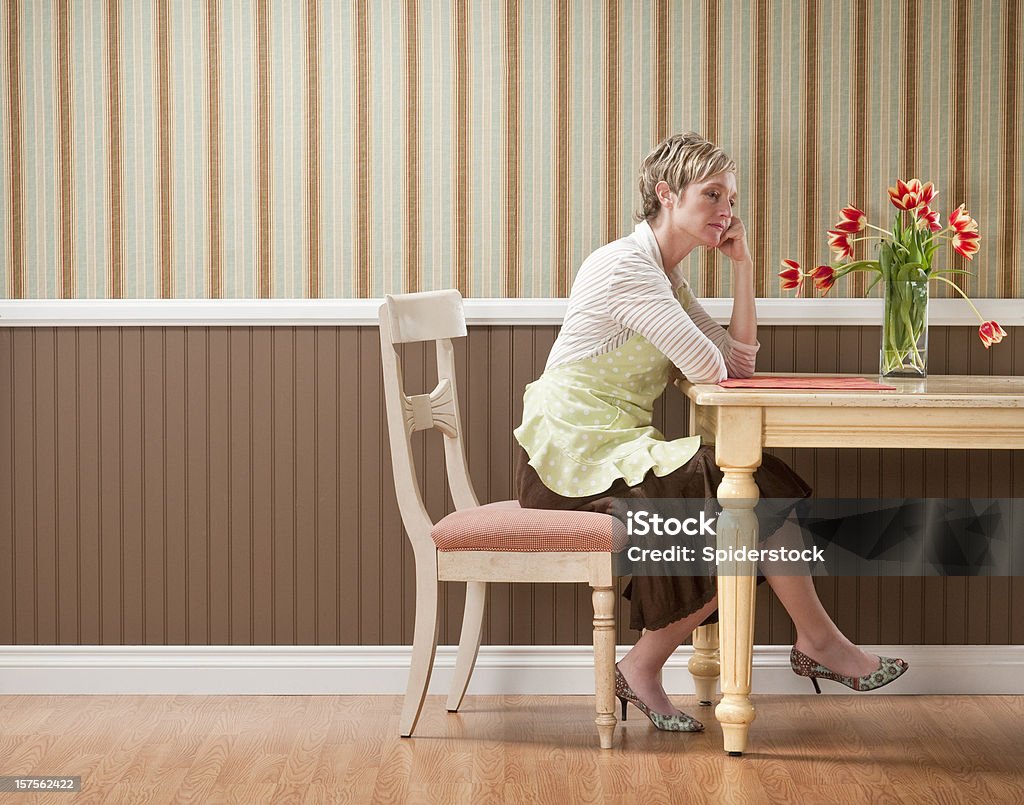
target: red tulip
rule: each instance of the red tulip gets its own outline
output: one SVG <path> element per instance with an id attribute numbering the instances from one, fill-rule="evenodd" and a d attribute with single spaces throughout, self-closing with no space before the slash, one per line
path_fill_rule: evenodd
<path id="1" fill-rule="evenodd" d="M 888 188 L 888 193 L 892 204 L 899 209 L 904 210 L 912 210 L 920 205 L 920 196 L 922 191 L 922 187 L 920 181 L 916 179 L 912 179 L 905 182 L 901 180 L 897 180 L 896 186 Z"/>
<path id="2" fill-rule="evenodd" d="M 918 209 L 916 213 L 919 225 L 926 225 L 932 233 L 939 232 L 942 228 L 939 222 L 939 215 L 937 211 L 932 210 L 926 205 Z"/>
<path id="3" fill-rule="evenodd" d="M 837 254 L 840 259 L 846 259 L 852 257 L 853 253 L 853 248 L 849 238 L 849 233 L 844 232 L 837 230 L 828 230 L 827 234 L 830 249 Z"/>
<path id="4" fill-rule="evenodd" d="M 964 204 L 962 204 L 949 215 L 949 225 L 957 232 L 977 232 L 979 227 L 977 221 L 971 217 Z"/>
<path id="5" fill-rule="evenodd" d="M 980 234 L 974 231 L 962 231 L 955 234 L 952 240 L 952 246 L 954 250 L 968 260 L 973 260 L 973 255 L 977 253 L 980 247 Z"/>
<path id="6" fill-rule="evenodd" d="M 789 259 L 785 259 L 781 262 L 788 267 L 777 275 L 782 279 L 781 287 L 784 291 L 800 287 L 805 276 L 800 270 L 799 265 L 796 261 Z"/>
<path id="7" fill-rule="evenodd" d="M 985 321 L 979 328 L 979 337 L 987 350 L 991 345 L 999 343 L 1007 334 L 996 321 Z"/>
<path id="8" fill-rule="evenodd" d="M 931 182 L 927 182 L 920 186 L 918 194 L 918 204 L 928 206 L 938 193 Z"/>
<path id="9" fill-rule="evenodd" d="M 840 220 L 836 225 L 835 230 L 851 234 L 860 232 L 864 230 L 866 222 L 866 214 L 857 208 L 852 206 L 846 206 L 840 212 Z"/>
<path id="10" fill-rule="evenodd" d="M 816 288 L 827 293 L 834 284 L 836 280 L 833 267 L 827 265 L 820 265 L 813 269 L 810 273 Z"/>

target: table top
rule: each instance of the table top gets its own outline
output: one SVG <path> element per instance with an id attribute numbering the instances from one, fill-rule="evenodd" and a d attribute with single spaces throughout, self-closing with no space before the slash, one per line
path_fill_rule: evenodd
<path id="1" fill-rule="evenodd" d="M 684 379 L 676 382 L 686 396 L 699 405 L 720 406 L 813 407 L 944 408 L 997 408 L 1024 409 L 1024 377 L 1001 376 L 934 375 L 921 379 L 887 378 L 880 381 L 897 388 L 893 390 L 756 389 L 726 388 L 713 384 L 694 384 Z M 871 380 L 881 380 L 875 375 L 830 373 L 794 373 L 772 372 L 756 376 L 805 377 L 864 377 Z"/>

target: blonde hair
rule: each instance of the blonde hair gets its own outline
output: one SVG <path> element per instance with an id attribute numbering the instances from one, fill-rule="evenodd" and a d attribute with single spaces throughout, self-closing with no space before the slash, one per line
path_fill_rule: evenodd
<path id="1" fill-rule="evenodd" d="M 637 221 L 650 220 L 656 216 L 661 208 L 661 203 L 656 194 L 655 187 L 661 181 L 665 181 L 673 192 L 680 194 L 688 184 L 703 181 L 716 174 L 727 171 L 736 172 L 736 164 L 723 150 L 695 132 L 688 132 L 671 136 L 660 142 L 644 159 L 639 170 L 639 185 L 642 207 L 634 216 Z"/>

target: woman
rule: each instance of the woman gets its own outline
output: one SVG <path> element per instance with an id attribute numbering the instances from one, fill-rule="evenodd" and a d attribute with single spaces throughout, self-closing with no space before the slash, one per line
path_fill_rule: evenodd
<path id="1" fill-rule="evenodd" d="M 759 345 L 753 293 L 753 268 L 744 226 L 733 210 L 736 200 L 736 165 L 723 151 L 697 134 L 688 133 L 664 139 L 642 162 L 639 182 L 643 206 L 634 233 L 598 249 L 584 261 L 574 281 L 564 322 L 541 377 L 526 388 L 523 422 L 514 432 L 522 448 L 516 477 L 523 507 L 613 512 L 618 498 L 714 498 L 722 476 L 714 462 L 713 446 L 701 445 L 699 436 L 668 441 L 650 425 L 653 403 L 677 372 L 697 383 L 716 383 L 728 377 L 751 377 Z M 660 730 L 701 731 L 704 725 L 674 707 L 660 684 L 660 668 L 696 626 L 717 621 L 716 581 L 711 577 L 634 577 L 623 593 L 631 602 L 631 628 L 646 631 L 616 667 L 616 696 L 642 710 Z M 829 678 L 858 690 L 878 688 L 901 675 L 908 667 L 904 661 L 864 653 L 842 634 L 823 609 L 808 575 L 766 575 L 766 579 L 794 621 L 798 637 L 790 658 L 794 672 L 806 676 Z M 728 331 L 713 322 L 693 296 L 678 263 L 698 246 L 718 250 L 730 261 L 734 277 L 734 306 Z M 763 498 L 805 498 L 812 492 L 794 470 L 767 454 L 753 477 Z"/>

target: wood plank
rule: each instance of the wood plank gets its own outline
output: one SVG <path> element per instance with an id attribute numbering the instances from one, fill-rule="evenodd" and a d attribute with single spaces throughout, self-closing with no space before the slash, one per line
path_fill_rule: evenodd
<path id="1" fill-rule="evenodd" d="M 360 396 L 361 334 L 354 328 L 340 328 L 337 333 L 337 348 L 338 366 L 335 393 L 338 414 L 339 436 L 336 446 L 336 460 L 339 468 L 338 481 L 337 538 L 339 549 L 338 573 L 340 581 L 336 591 L 339 620 L 338 624 L 339 644 L 359 644 L 362 600 L 359 554 L 361 546 L 360 536 L 362 527 L 361 489 L 360 485 L 363 468 L 359 451 L 362 434 Z"/>
<path id="2" fill-rule="evenodd" d="M 56 643 L 61 644 L 73 644 L 79 642 L 78 603 L 78 588 L 81 577 L 79 566 L 79 530 L 82 519 L 79 507 L 80 420 L 78 414 L 78 390 L 75 381 L 78 375 L 78 331 L 59 327 L 55 332 L 56 363 L 54 371 L 56 412 L 55 422 L 56 496 L 56 546 L 55 571 Z M 0 512 L 7 512 L 10 508 L 4 508 L 0 494 Z M 0 455 L 5 454 L 0 441 Z M 0 530 L 4 518 L 0 514 Z M 0 546 L 0 556 L 5 554 Z M 0 411 L 0 422 L 4 421 Z"/>
<path id="3" fill-rule="evenodd" d="M 16 581 L 15 558 L 15 505 L 16 461 L 14 446 L 16 429 L 14 415 L 15 374 L 14 369 L 14 329 L 3 327 L 0 331 L 0 585 L 5 591 L 0 597 L 0 643 L 15 644 Z"/>
<path id="4" fill-rule="evenodd" d="M 209 363 L 208 334 L 205 328 L 186 328 L 181 336 L 183 385 L 176 387 L 174 375 L 168 375 L 167 384 L 170 399 L 182 399 L 181 417 L 169 410 L 167 426 L 167 452 L 170 457 L 184 446 L 184 454 L 173 462 L 184 468 L 185 507 L 182 532 L 177 532 L 174 523 L 176 518 L 171 501 L 165 501 L 168 541 L 172 544 L 183 543 L 185 547 L 184 566 L 184 588 L 187 592 L 184 610 L 187 616 L 187 641 L 192 644 L 211 644 L 210 592 L 214 583 L 209 562 L 213 538 L 209 530 L 210 488 L 209 465 Z M 167 334 L 168 342 L 179 343 L 177 328 L 169 328 Z"/>
<path id="5" fill-rule="evenodd" d="M 258 645 L 275 644 L 277 640 L 276 629 L 276 583 L 274 519 L 275 494 L 274 485 L 275 474 L 274 391 L 273 379 L 274 361 L 274 328 L 255 327 L 251 329 L 251 344 L 248 393 L 251 397 L 248 439 L 249 443 L 251 520 L 249 527 L 251 538 L 251 594 L 252 598 L 251 629 L 252 640 Z"/>
<path id="6" fill-rule="evenodd" d="M 129 643 L 188 644 L 187 566 L 188 556 L 186 515 L 188 510 L 185 457 L 185 353 L 183 328 L 138 328 L 125 329 L 122 386 L 124 390 L 122 449 L 125 482 L 123 560 L 124 605 L 140 622 L 137 628 L 125 626 L 125 640 Z M 177 503 L 173 512 L 167 510 L 167 485 Z"/>
<path id="7" fill-rule="evenodd" d="M 100 644 L 101 599 L 100 574 L 101 463 L 102 459 L 100 436 L 101 413 L 100 408 L 100 341 L 98 328 L 83 328 L 78 331 L 78 372 L 75 379 L 78 392 L 79 447 L 79 507 L 78 605 L 79 639 L 84 646 Z"/>
<path id="8" fill-rule="evenodd" d="M 231 381 L 231 360 L 229 334 L 227 327 L 206 328 L 207 374 L 206 380 L 208 405 L 204 422 L 208 455 L 207 531 L 209 542 L 209 627 L 210 643 L 217 645 L 228 645 L 232 644 L 232 594 L 233 570 L 231 562 L 231 515 L 230 506 L 231 476 L 230 405 L 232 392 Z"/>
<path id="9" fill-rule="evenodd" d="M 297 460 L 295 446 L 295 345 L 296 327 L 278 327 L 272 331 L 271 377 L 269 391 L 272 406 L 270 435 L 272 455 L 271 485 L 272 493 L 271 513 L 272 599 L 273 632 L 275 643 L 295 645 L 296 582 L 295 577 L 296 532 L 295 527 L 295 472 Z"/>
<path id="10" fill-rule="evenodd" d="M 57 379 L 55 328 L 44 328 L 37 332 L 33 370 L 35 415 L 36 424 L 34 444 L 35 458 L 35 526 L 34 531 L 35 597 L 35 623 L 36 641 L 43 644 L 57 643 L 56 561 L 57 535 L 57 469 L 58 463 L 55 427 Z"/>
<path id="11" fill-rule="evenodd" d="M 229 528 L 231 640 L 234 645 L 249 645 L 255 643 L 253 557 L 253 527 L 252 379 L 252 328 L 230 328 L 228 332 L 228 370 L 230 381 L 228 402 L 230 450 L 228 457 Z"/>
<path id="12" fill-rule="evenodd" d="M 146 570 L 144 565 L 145 537 L 153 529 L 161 533 L 164 515 L 162 508 L 164 461 L 163 419 L 166 411 L 159 402 L 167 398 L 161 368 L 164 347 L 162 331 L 138 327 L 124 328 L 121 349 L 121 387 L 122 407 L 119 421 L 121 452 L 120 516 L 122 529 L 117 567 L 117 582 L 121 589 L 120 601 L 123 608 L 118 619 L 121 644 L 145 643 L 144 632 L 147 613 L 142 585 Z M 147 458 L 153 459 L 153 469 L 147 473 Z M 170 542 L 170 546 L 183 545 L 180 539 Z M 155 366 L 156 372 L 146 372 L 147 365 Z M 147 514 L 152 514 L 152 520 L 147 521 Z M 182 643 L 188 638 L 182 633 Z"/>
<path id="13" fill-rule="evenodd" d="M 317 366 L 317 351 L 320 345 L 319 328 L 302 328 L 294 329 L 293 355 L 294 377 L 294 483 L 291 504 L 294 514 L 294 594 L 295 642 L 300 645 L 314 645 L 317 641 L 317 623 L 318 579 L 316 566 L 318 549 L 316 480 L 317 466 L 316 455 L 319 421 L 316 416 Z"/>
<path id="14" fill-rule="evenodd" d="M 315 457 L 315 486 L 316 606 L 316 645 L 329 645 L 339 643 L 341 617 L 339 596 L 341 584 L 339 572 L 340 542 L 343 534 L 340 523 L 341 503 L 340 498 L 349 492 L 339 488 L 338 482 L 341 474 L 339 451 L 339 442 L 342 425 L 338 407 L 337 389 L 339 381 L 338 331 L 333 328 L 317 328 L 315 379 L 315 397 L 316 439 L 313 449 Z"/>
<path id="15" fill-rule="evenodd" d="M 382 635 L 380 618 L 383 590 L 380 580 L 382 576 L 381 549 L 381 486 L 383 482 L 382 464 L 386 448 L 382 440 L 384 433 L 380 413 L 383 409 L 382 380 L 379 341 L 376 331 L 360 327 L 357 360 L 357 385 L 359 394 L 358 439 L 358 531 L 355 535 L 359 546 L 358 558 L 359 578 L 358 592 L 359 610 L 359 628 L 358 643 L 362 645 L 380 645 Z"/>

